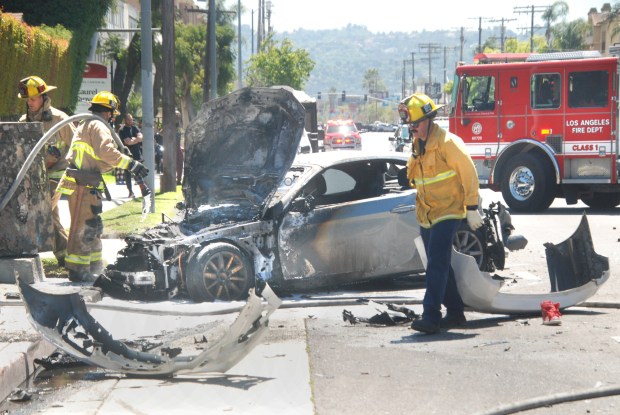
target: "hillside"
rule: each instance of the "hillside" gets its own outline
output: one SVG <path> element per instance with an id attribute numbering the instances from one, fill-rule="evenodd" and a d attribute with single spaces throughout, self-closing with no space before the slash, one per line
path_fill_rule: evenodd
<path id="1" fill-rule="evenodd" d="M 343 90 L 347 91 L 347 95 L 362 95 L 367 92 L 363 90 L 363 76 L 367 69 L 376 68 L 388 89 L 390 96 L 402 94 L 403 61 L 407 59 L 406 74 L 407 90 L 411 87 L 411 63 L 412 51 L 415 55 L 415 74 L 416 84 L 427 81 L 429 72 L 429 54 L 432 82 L 444 82 L 444 58 L 445 60 L 445 76 L 448 80 L 452 79 L 454 68 L 460 57 L 460 29 L 454 29 L 439 31 L 372 33 L 363 26 L 350 25 L 344 29 L 334 30 L 312 30 L 300 29 L 292 32 L 274 33 L 276 39 L 289 38 L 295 47 L 308 50 L 316 65 L 305 88 L 308 95 L 315 96 L 319 92 L 325 94 L 332 89 L 339 93 Z M 478 31 L 464 31 L 463 60 L 471 63 L 478 41 Z M 247 60 L 251 53 L 251 33 L 249 27 L 245 27 L 243 59 Z M 482 40 L 500 32 L 498 28 L 482 31 Z"/>

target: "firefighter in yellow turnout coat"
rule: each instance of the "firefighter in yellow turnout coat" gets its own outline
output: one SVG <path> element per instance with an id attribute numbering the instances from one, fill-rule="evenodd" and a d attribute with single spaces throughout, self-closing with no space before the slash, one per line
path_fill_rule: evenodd
<path id="1" fill-rule="evenodd" d="M 64 266 L 68 236 L 60 220 L 58 205 L 61 194 L 56 192 L 57 185 L 68 164 L 65 158 L 71 143 L 75 130 L 72 124 L 67 124 L 55 134 L 54 138 L 47 141 L 45 156 L 45 163 L 49 181 L 51 200 L 51 210 L 54 229 L 54 248 L 53 252 L 60 266 Z M 26 101 L 26 113 L 21 116 L 19 122 L 41 122 L 44 133 L 48 131 L 55 125 L 68 118 L 67 114 L 51 106 L 51 99 L 47 94 L 56 88 L 55 86 L 47 85 L 44 80 L 36 76 L 30 76 L 21 80 L 18 85 L 18 97 Z"/>
<path id="2" fill-rule="evenodd" d="M 442 129 L 433 121 L 439 108 L 429 97 L 423 94 L 414 94 L 403 101 L 399 106 L 399 114 L 403 123 L 409 124 L 409 130 L 413 137 L 412 154 L 407 165 L 407 172 L 410 185 L 417 189 L 416 202 L 416 212 L 427 257 L 426 278 L 426 289 L 423 301 L 423 318 L 413 321 L 411 329 L 430 334 L 439 332 L 440 328 L 447 328 L 465 324 L 464 305 L 457 288 L 453 270 L 450 265 L 452 245 L 456 232 L 464 218 L 472 230 L 477 230 L 482 225 L 482 219 L 478 211 L 479 188 L 476 169 L 461 139 L 457 136 Z M 443 304 L 446 308 L 446 316 L 442 318 L 441 309 Z"/>
<path id="3" fill-rule="evenodd" d="M 106 123 L 117 112 L 118 100 L 111 92 L 103 91 L 94 96 L 89 111 L 102 118 L 82 122 L 78 127 L 67 156 L 69 165 L 58 186 L 58 192 L 68 195 L 68 199 L 71 221 L 65 266 L 69 273 L 69 279 L 74 282 L 85 281 L 93 281 L 103 270 L 101 237 L 104 226 L 101 219 L 103 180 L 101 174 L 114 168 L 127 169 L 143 178 L 148 175 L 148 169 L 119 150 Z"/>

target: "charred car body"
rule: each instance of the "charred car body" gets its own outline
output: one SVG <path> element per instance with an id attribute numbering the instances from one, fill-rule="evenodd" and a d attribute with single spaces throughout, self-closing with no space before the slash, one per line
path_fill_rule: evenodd
<path id="1" fill-rule="evenodd" d="M 402 187 L 397 177 L 402 177 L 408 156 L 391 152 L 384 155 L 372 155 L 357 151 L 311 154 L 295 156 L 304 125 L 304 110 L 291 92 L 283 88 L 245 88 L 208 104 L 190 127 L 187 134 L 185 181 L 183 187 L 186 209 L 182 220 L 165 222 L 141 234 L 126 238 L 127 246 L 96 284 L 114 296 L 145 299 L 163 299 L 186 293 L 195 301 L 244 299 L 257 278 L 266 281 L 276 289 L 300 289 L 339 285 L 379 277 L 405 275 L 424 271 L 421 258 L 409 241 L 419 234 L 415 213 L 415 190 Z"/>

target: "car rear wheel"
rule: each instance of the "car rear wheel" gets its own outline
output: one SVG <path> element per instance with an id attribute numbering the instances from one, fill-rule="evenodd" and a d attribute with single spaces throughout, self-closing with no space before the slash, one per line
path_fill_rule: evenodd
<path id="1" fill-rule="evenodd" d="M 187 277 L 187 289 L 191 299 L 197 302 L 220 300 L 229 301 L 244 300 L 248 295 L 248 291 L 254 284 L 252 265 L 246 255 L 236 246 L 226 243 L 215 243 L 205 246 L 189 265 Z"/>
<path id="2" fill-rule="evenodd" d="M 479 270 L 486 261 L 484 245 L 482 236 L 477 231 L 473 231 L 466 223 L 462 223 L 457 230 L 453 243 L 455 250 L 463 254 L 472 256 L 475 260 L 479 268 Z"/>

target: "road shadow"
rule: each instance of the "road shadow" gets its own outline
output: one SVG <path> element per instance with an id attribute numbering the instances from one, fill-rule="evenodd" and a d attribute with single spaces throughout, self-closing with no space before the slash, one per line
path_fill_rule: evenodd
<path id="1" fill-rule="evenodd" d="M 183 375 L 170 379 L 166 379 L 165 383 L 170 384 L 195 383 L 200 384 L 227 387 L 242 390 L 247 390 L 264 382 L 276 379 L 274 378 L 244 375 L 226 374 L 204 374 L 199 376 Z"/>
<path id="2" fill-rule="evenodd" d="M 620 213 L 620 209 L 616 208 L 604 209 L 598 209 L 579 207 L 548 207 L 545 211 L 539 212 L 520 212 L 512 210 L 509 210 L 511 216 L 526 216 L 530 215 L 543 216 L 554 216 L 561 215 L 559 216 L 581 215 L 585 213 L 588 216 L 602 216 Z"/>

